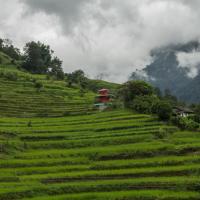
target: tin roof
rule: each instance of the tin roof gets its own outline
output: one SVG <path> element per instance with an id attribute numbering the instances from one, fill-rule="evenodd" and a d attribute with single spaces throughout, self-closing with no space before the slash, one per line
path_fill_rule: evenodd
<path id="1" fill-rule="evenodd" d="M 108 89 L 102 88 L 104 89 L 100 89 L 99 92 L 104 91 L 110 91 Z"/>
<path id="2" fill-rule="evenodd" d="M 186 107 L 176 106 L 173 108 L 174 111 L 188 113 L 194 113 L 194 111 L 189 108 Z"/>

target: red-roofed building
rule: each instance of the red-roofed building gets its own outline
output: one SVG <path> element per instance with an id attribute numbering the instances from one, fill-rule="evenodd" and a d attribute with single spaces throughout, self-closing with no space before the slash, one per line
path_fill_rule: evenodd
<path id="1" fill-rule="evenodd" d="M 100 110 L 103 110 L 107 108 L 111 103 L 113 95 L 110 94 L 108 89 L 102 88 L 104 89 L 102 89 L 98 91 L 98 95 L 96 97 L 95 102 L 95 106 L 99 107 Z"/>
<path id="2" fill-rule="evenodd" d="M 99 93 L 99 95 L 97 97 L 97 101 L 100 103 L 106 103 L 110 102 L 110 98 L 109 91 L 108 89 L 102 89 L 98 91 Z"/>

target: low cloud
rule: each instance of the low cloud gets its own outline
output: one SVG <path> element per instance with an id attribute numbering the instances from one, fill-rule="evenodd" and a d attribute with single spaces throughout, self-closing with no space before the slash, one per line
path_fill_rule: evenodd
<path id="1" fill-rule="evenodd" d="M 195 39 L 199 40 L 200 36 L 200 32 L 198 28 L 200 25 L 200 2 L 196 0 L 191 1 L 181 0 L 108 0 L 59 0 L 55 1 L 51 0 L 0 0 L 1 5 L 7 10 L 0 14 L 0 20 L 1 28 L 0 35 L 11 37 L 20 47 L 29 40 L 40 40 L 49 44 L 55 49 L 57 55 L 64 60 L 64 70 L 68 72 L 81 68 L 91 77 L 95 77 L 100 73 L 106 74 L 106 79 L 117 82 L 121 82 L 126 81 L 132 72 L 136 69 L 141 69 L 147 64 L 151 63 L 150 51 L 155 48 L 166 45 L 180 43 L 185 43 Z M 193 77 L 197 72 L 190 65 Z M 12 16 L 10 14 L 13 9 Z M 193 57 L 188 59 L 194 59 Z"/>
<path id="2" fill-rule="evenodd" d="M 40 12 L 44 12 L 49 15 L 54 16 L 58 16 L 62 25 L 64 31 L 65 29 L 66 33 L 66 34 L 71 33 L 73 29 L 81 19 L 84 14 L 85 8 L 84 7 L 89 4 L 93 0 L 56 0 L 58 1 L 52 0 L 20 0 L 23 2 L 29 7 L 27 14 L 29 13 L 31 14 Z"/>
<path id="3" fill-rule="evenodd" d="M 177 58 L 179 62 L 179 66 L 187 69 L 188 71 L 188 77 L 193 78 L 194 78 L 198 75 L 200 68 L 200 52 L 198 51 L 194 51 L 190 53 L 187 53 L 183 52 L 177 53 Z"/>

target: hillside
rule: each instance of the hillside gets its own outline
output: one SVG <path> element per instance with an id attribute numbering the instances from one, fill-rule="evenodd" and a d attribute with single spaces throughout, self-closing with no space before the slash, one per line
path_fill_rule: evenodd
<path id="1" fill-rule="evenodd" d="M 77 112 L 81 112 L 91 108 L 93 101 L 94 97 L 94 93 L 88 91 L 82 94 L 79 88 L 71 88 L 67 87 L 65 82 L 59 81 L 47 80 L 46 76 L 34 75 L 27 74 L 14 69 L 0 69 L 0 102 L 1 116 L 31 117 L 36 116 L 44 116 L 48 117 L 53 116 L 62 116 L 65 114 L 73 114 Z M 39 92 L 36 86 L 37 82 L 41 83 L 43 86 Z"/>
<path id="2" fill-rule="evenodd" d="M 106 82 L 106 81 L 88 79 L 89 84 L 91 89 L 82 90 L 79 85 L 74 85 L 69 88 L 67 81 L 60 81 L 54 80 L 54 78 L 47 75 L 37 75 L 31 74 L 27 72 L 19 70 L 18 67 L 11 62 L 11 58 L 5 54 L 0 52 L 0 60 L 2 57 L 2 64 L 0 64 L 0 116 L 15 117 L 56 117 L 68 115 L 73 115 L 77 114 L 90 113 L 93 108 L 94 98 L 98 90 L 102 88 L 107 88 L 114 92 L 118 86 L 118 84 Z"/>
<path id="3" fill-rule="evenodd" d="M 200 199 L 199 186 L 199 175 L 200 169 L 198 153 L 200 149 L 200 140 L 199 133 L 185 132 L 180 132 L 174 127 L 167 126 L 156 119 L 148 115 L 134 114 L 129 111 L 118 111 L 106 112 L 82 116 L 76 116 L 57 118 L 36 118 L 28 119 L 0 118 L 1 141 L 0 182 L 0 200 L 16 200 L 20 199 L 27 200 L 64 200 L 68 199 L 73 200 L 91 200 L 97 199 L 112 200 L 134 200 L 132 199 L 145 200 L 196 200 Z M 167 130 L 167 134 L 162 140 L 162 131 Z"/>
<path id="4" fill-rule="evenodd" d="M 88 85 L 85 89 L 75 82 L 71 85 L 66 77 L 65 81 L 57 81 L 52 76 L 31 74 L 23 70 L 19 70 L 9 57 L 5 57 L 4 63 L 0 65 L 0 182 L 0 200 L 121 200 L 200 200 L 199 183 L 200 167 L 199 163 L 200 139 L 198 132 L 182 131 L 175 127 L 159 121 L 158 117 L 145 114 L 137 114 L 131 111 L 118 109 L 104 112 L 98 112 L 93 109 L 94 99 L 97 90 L 101 88 L 109 88 L 113 94 L 120 85 L 98 80 L 86 79 Z"/>
<path id="5" fill-rule="evenodd" d="M 141 79 L 149 82 L 155 86 L 160 88 L 163 92 L 168 88 L 172 93 L 172 94 L 176 96 L 181 100 L 191 103 L 196 103 L 200 102 L 200 97 L 199 92 L 200 88 L 199 86 L 200 78 L 200 74 L 197 70 L 197 76 L 191 78 L 188 74 L 193 72 L 190 70 L 198 66 L 190 66 L 189 64 L 186 66 L 181 66 L 177 56 L 180 53 L 184 53 L 187 55 L 195 52 L 198 53 L 200 45 L 198 42 L 195 41 L 184 44 L 171 45 L 156 49 L 152 51 L 152 55 L 153 61 L 150 65 L 148 65 L 142 70 L 137 71 L 133 73 L 130 79 Z M 199 66 L 199 63 L 196 64 Z"/>

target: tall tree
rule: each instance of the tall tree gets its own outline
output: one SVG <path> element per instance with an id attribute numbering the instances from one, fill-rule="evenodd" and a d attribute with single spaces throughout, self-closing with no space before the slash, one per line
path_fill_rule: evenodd
<path id="1" fill-rule="evenodd" d="M 147 83 L 143 81 L 128 81 L 120 87 L 118 95 L 121 97 L 124 102 L 124 105 L 128 108 L 136 96 L 152 95 L 154 92 L 154 88 L 150 85 Z"/>
<path id="2" fill-rule="evenodd" d="M 11 58 L 15 60 L 19 60 L 21 58 L 21 54 L 19 49 L 15 47 L 14 46 L 11 40 L 7 39 L 1 39 L 0 37 L 0 51 L 4 52 L 6 54 L 11 57 Z"/>
<path id="3" fill-rule="evenodd" d="M 51 67 L 51 63 L 53 51 L 51 50 L 49 45 L 46 45 L 39 42 L 35 42 L 33 41 L 28 43 L 27 43 L 24 48 L 24 53 L 25 51 L 24 57 L 24 61 L 22 65 L 23 68 L 33 73 L 43 74 L 47 73 L 49 68 Z"/>
<path id="4" fill-rule="evenodd" d="M 62 67 L 62 62 L 58 57 L 54 57 L 52 61 L 51 60 L 50 74 L 56 76 L 54 77 L 58 77 L 56 78 L 62 80 L 64 79 L 64 73 Z"/>
<path id="5" fill-rule="evenodd" d="M 0 51 L 4 50 L 3 49 L 3 39 L 0 38 Z"/>

